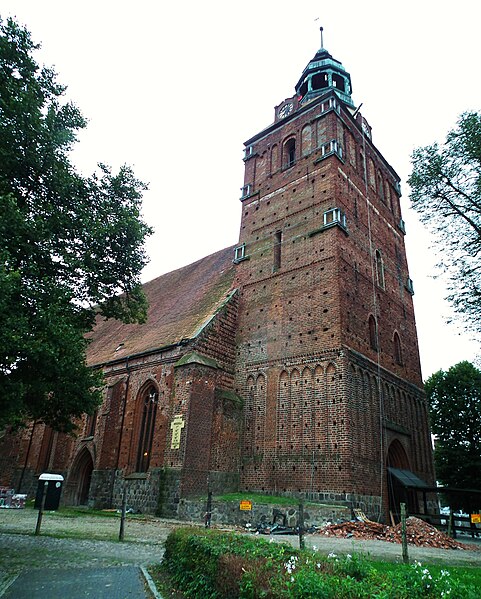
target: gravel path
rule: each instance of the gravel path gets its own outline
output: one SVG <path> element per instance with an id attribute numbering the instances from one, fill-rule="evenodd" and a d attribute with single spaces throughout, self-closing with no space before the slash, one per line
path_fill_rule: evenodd
<path id="1" fill-rule="evenodd" d="M 326 554 L 330 553 L 343 554 L 363 553 L 371 557 L 389 561 L 402 561 L 402 544 L 376 540 L 362 540 L 350 538 L 331 538 L 314 534 L 305 536 L 305 543 L 307 548 L 314 548 L 321 553 Z M 436 564 L 481 567 L 481 550 L 460 550 L 427 548 L 408 545 L 408 555 L 410 560 L 417 560 L 424 564 Z M 277 540 L 292 543 L 295 547 L 299 546 L 297 537 L 280 535 L 271 538 Z"/>
<path id="2" fill-rule="evenodd" d="M 37 512 L 31 509 L 19 510 L 0 509 L 0 597 L 3 588 L 15 575 L 24 570 L 74 568 L 95 568 L 131 565 L 142 566 L 160 562 L 164 552 L 164 542 L 171 529 L 177 523 L 154 518 L 143 520 L 127 518 L 124 543 L 118 541 L 120 518 L 82 515 L 78 517 L 64 517 L 54 513 L 45 513 L 42 521 L 41 534 L 34 537 L 37 516 Z M 62 536 L 79 538 L 57 538 Z"/>
<path id="3" fill-rule="evenodd" d="M 125 530 L 125 543 L 118 542 L 120 518 L 86 515 L 67 517 L 54 513 L 45 512 L 40 536 L 33 536 L 38 512 L 32 509 L 16 510 L 0 509 L 0 586 L 14 574 L 26 569 L 51 568 L 109 567 L 125 565 L 147 565 L 161 562 L 164 551 L 164 541 L 173 527 L 187 525 L 183 522 L 153 518 L 138 519 L 133 517 L 127 519 Z M 329 538 L 319 535 L 306 535 L 306 546 L 315 548 L 322 553 L 345 553 L 361 552 L 376 558 L 401 561 L 401 545 L 382 541 L 362 541 L 354 539 Z M 433 549 L 409 546 L 409 557 L 425 563 L 437 563 L 447 565 L 461 565 L 481 567 L 481 551 Z M 298 537 L 290 535 L 272 536 L 273 541 L 283 541 L 298 546 Z M 270 539 L 260 534 L 259 538 Z"/>

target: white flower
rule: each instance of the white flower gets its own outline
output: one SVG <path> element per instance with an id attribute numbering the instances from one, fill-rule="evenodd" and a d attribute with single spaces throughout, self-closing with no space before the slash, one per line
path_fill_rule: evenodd
<path id="1" fill-rule="evenodd" d="M 294 578 L 292 575 L 290 580 L 292 581 L 290 582 L 294 582 Z"/>
<path id="2" fill-rule="evenodd" d="M 352 556 L 351 554 L 347 554 L 346 557 L 346 559 L 350 560 L 351 558 L 352 560 Z"/>
<path id="3" fill-rule="evenodd" d="M 295 570 L 297 558 L 296 556 L 292 556 L 284 565 L 285 568 L 288 574 L 290 574 Z"/>
<path id="4" fill-rule="evenodd" d="M 317 563 L 317 568 L 320 569 L 321 568 L 321 564 L 319 563 Z"/>
<path id="5" fill-rule="evenodd" d="M 315 545 L 313 545 L 312 549 L 315 551 L 317 551 L 317 546 Z"/>
<path id="6" fill-rule="evenodd" d="M 332 553 L 329 553 L 327 557 L 330 558 L 337 558 L 337 555 L 335 553 L 331 552 Z"/>

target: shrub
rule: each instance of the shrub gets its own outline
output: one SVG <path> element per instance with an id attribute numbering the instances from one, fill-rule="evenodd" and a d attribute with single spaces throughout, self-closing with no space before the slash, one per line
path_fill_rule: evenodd
<path id="1" fill-rule="evenodd" d="M 476 599 L 479 595 L 473 585 L 464 584 L 446 570 L 441 570 L 436 574 L 418 562 L 408 566 L 401 564 L 384 564 L 383 572 L 375 567 L 364 557 L 359 555 L 338 556 L 332 553 L 324 557 L 311 550 L 298 551 L 289 545 L 275 543 L 249 536 L 204 529 L 182 528 L 171 533 L 167 539 L 164 561 L 176 586 L 188 597 L 211 599 L 259 599 L 415 599 L 419 598 L 440 599 Z"/>

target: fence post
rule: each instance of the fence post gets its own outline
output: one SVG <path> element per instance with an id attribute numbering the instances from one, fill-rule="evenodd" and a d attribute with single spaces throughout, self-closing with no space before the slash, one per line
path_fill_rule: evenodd
<path id="1" fill-rule="evenodd" d="M 126 516 L 127 494 L 127 483 L 124 478 L 124 484 L 122 501 L 121 516 L 119 536 L 119 540 L 120 542 L 124 541 L 124 537 L 125 523 Z"/>
<path id="2" fill-rule="evenodd" d="M 300 499 L 299 506 L 298 529 L 299 527 L 299 546 L 300 550 L 305 548 L 304 529 L 304 504 L 303 499 Z"/>
<path id="3" fill-rule="evenodd" d="M 45 501 L 48 485 L 48 480 L 45 480 L 43 488 L 42 497 L 40 507 L 38 513 L 37 522 L 36 524 L 35 535 L 39 535 L 41 526 Z"/>
<path id="4" fill-rule="evenodd" d="M 211 524 L 212 510 L 212 492 L 209 488 L 208 493 L 208 494 L 205 514 L 204 519 L 205 528 L 210 528 Z"/>
<path id="5" fill-rule="evenodd" d="M 401 514 L 401 524 L 402 546 L 402 553 L 403 563 L 409 563 L 408 552 L 407 540 L 406 527 L 406 506 L 405 502 L 400 504 Z"/>

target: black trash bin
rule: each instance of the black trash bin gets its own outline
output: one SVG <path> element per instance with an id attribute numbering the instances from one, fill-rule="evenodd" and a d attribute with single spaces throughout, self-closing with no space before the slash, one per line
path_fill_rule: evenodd
<path id="1" fill-rule="evenodd" d="M 37 509 L 42 509 L 46 511 L 53 511 L 58 509 L 59 505 L 63 482 L 64 479 L 62 475 L 46 473 L 40 475 L 36 495 L 34 507 Z M 45 500 L 42 506 L 42 501 L 44 496 L 45 488 L 46 487 Z"/>

